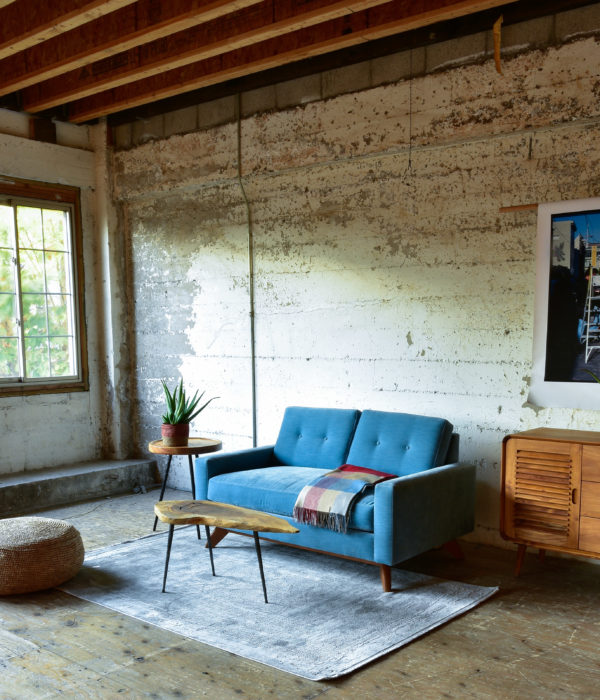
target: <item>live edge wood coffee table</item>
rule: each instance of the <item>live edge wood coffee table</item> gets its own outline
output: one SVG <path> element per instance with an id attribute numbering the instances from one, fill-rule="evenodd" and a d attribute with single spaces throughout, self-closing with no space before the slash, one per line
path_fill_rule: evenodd
<path id="1" fill-rule="evenodd" d="M 266 587 L 258 532 L 287 533 L 296 533 L 300 531 L 284 519 L 246 508 L 216 502 L 196 500 L 177 500 L 175 501 L 160 501 L 155 504 L 154 509 L 157 518 L 169 525 L 168 541 L 163 580 L 162 592 L 165 592 L 165 588 L 174 529 L 174 525 L 185 525 L 189 524 L 204 525 L 208 542 L 212 573 L 215 577 L 214 561 L 209 526 L 226 529 L 252 530 L 260 573 L 265 603 L 268 603 Z"/>
<path id="2" fill-rule="evenodd" d="M 218 440 L 200 437 L 189 437 L 187 445 L 179 446 L 170 446 L 164 445 L 162 439 L 151 441 L 148 446 L 150 452 L 156 454 L 168 455 L 167 465 L 162 485 L 159 501 L 163 500 L 165 490 L 171 465 L 172 456 L 188 456 L 189 469 L 192 493 L 192 497 L 195 497 L 195 483 L 192 456 L 197 457 L 201 454 L 211 453 L 220 450 L 222 446 L 222 442 Z M 155 531 L 159 517 L 155 517 L 153 529 Z M 197 528 L 199 537 L 199 528 Z"/>

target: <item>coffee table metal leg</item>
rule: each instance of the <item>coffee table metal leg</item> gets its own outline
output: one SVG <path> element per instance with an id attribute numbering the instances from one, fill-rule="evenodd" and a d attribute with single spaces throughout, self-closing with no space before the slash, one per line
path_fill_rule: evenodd
<path id="1" fill-rule="evenodd" d="M 255 545 L 258 561 L 262 584 L 265 603 L 268 603 L 267 595 L 266 586 L 263 567 L 262 560 L 260 544 L 258 534 L 255 530 L 253 533 Z"/>
<path id="2" fill-rule="evenodd" d="M 212 573 L 213 576 L 216 576 L 215 572 L 213 556 L 213 550 L 210 537 L 210 532 L 209 528 L 206 524 L 205 526 L 205 530 L 207 539 L 207 545 L 209 550 L 210 558 Z"/>
<path id="3" fill-rule="evenodd" d="M 169 528 L 166 559 L 165 564 L 162 592 L 165 592 L 166 581 L 167 577 L 169 560 L 174 530 L 174 525 L 170 523 Z"/>
<path id="4" fill-rule="evenodd" d="M 172 455 L 169 454 L 165 474 L 162 485 L 159 500 L 162 502 L 166 486 L 172 459 Z M 158 520 L 158 516 L 156 516 L 154 522 L 153 531 L 157 530 L 156 529 Z"/>
<path id="5" fill-rule="evenodd" d="M 192 497 L 194 500 L 196 495 L 195 492 L 195 480 L 193 468 L 193 463 L 192 456 L 188 454 L 189 467 L 191 484 L 192 493 Z M 197 534 L 197 538 L 201 540 L 200 529 L 199 525 L 196 525 Z M 197 455 L 194 456 L 197 457 Z"/>

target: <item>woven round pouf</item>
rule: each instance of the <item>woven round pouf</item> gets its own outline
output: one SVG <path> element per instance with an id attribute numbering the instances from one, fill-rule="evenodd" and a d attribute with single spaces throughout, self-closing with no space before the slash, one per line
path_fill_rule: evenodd
<path id="1" fill-rule="evenodd" d="M 84 557 L 84 548 L 80 533 L 73 525 L 61 520 L 37 517 L 19 517 L 0 520 L 0 595 L 6 595 L 33 592 L 57 586 L 74 576 L 80 570 Z"/>

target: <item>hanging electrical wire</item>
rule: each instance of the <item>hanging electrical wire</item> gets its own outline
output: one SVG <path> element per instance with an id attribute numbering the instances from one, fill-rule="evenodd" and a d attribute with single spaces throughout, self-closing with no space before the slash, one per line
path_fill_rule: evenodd
<path id="1" fill-rule="evenodd" d="M 256 389 L 256 355 L 255 332 L 255 306 L 254 283 L 255 279 L 254 270 L 254 236 L 251 206 L 244 185 L 242 175 L 242 143 L 241 120 L 241 94 L 238 92 L 236 105 L 237 119 L 237 178 L 246 209 L 248 233 L 248 274 L 249 296 L 249 320 L 251 375 L 251 402 L 252 424 L 252 441 L 253 447 L 257 447 L 257 412 Z"/>

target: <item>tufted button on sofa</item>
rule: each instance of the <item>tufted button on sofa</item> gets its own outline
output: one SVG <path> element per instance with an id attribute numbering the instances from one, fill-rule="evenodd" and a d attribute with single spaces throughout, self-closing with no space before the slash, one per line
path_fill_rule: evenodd
<path id="1" fill-rule="evenodd" d="M 441 418 L 386 411 L 322 408 L 293 406 L 286 408 L 276 444 L 233 452 L 207 455 L 197 458 L 195 464 L 196 499 L 234 504 L 291 519 L 296 498 L 304 486 L 317 477 L 344 464 L 351 464 L 398 475 L 367 490 L 354 504 L 346 534 L 294 521 L 300 532 L 294 535 L 268 534 L 271 539 L 310 549 L 366 561 L 380 566 L 383 589 L 389 591 L 391 586 L 391 566 L 425 551 L 445 544 L 471 531 L 474 525 L 475 465 L 458 462 L 458 437 L 451 423 Z M 226 531 L 212 537 L 215 543 Z"/>

